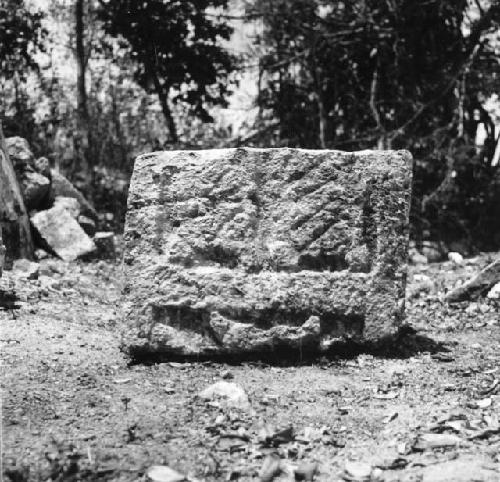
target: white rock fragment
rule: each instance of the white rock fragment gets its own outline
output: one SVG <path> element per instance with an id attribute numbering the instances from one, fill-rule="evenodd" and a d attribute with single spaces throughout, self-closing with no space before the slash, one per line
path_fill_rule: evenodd
<path id="1" fill-rule="evenodd" d="M 453 263 L 457 265 L 462 265 L 464 261 L 464 259 L 462 255 L 460 253 L 456 252 L 449 252 L 448 255 L 448 259 Z"/>
<path id="2" fill-rule="evenodd" d="M 167 466 L 156 465 L 151 467 L 147 472 L 147 477 L 150 482 L 182 482 L 188 480 L 184 475 L 174 470 Z"/>
<path id="3" fill-rule="evenodd" d="M 46 244 L 64 261 L 72 261 L 81 256 L 95 251 L 96 247 L 92 240 L 89 238 L 76 221 L 66 209 L 59 205 L 47 210 L 39 212 L 31 217 L 32 224 Z"/>
<path id="4" fill-rule="evenodd" d="M 58 206 L 63 208 L 67 210 L 70 215 L 75 219 L 77 219 L 81 211 L 81 207 L 79 201 L 76 199 L 71 197 L 57 196 L 54 202 L 54 207 Z"/>
<path id="5" fill-rule="evenodd" d="M 440 448 L 453 447 L 463 445 L 464 441 L 463 439 L 453 434 L 448 434 L 428 433 L 419 435 L 413 447 L 414 450 L 421 451 Z"/>
<path id="6" fill-rule="evenodd" d="M 499 282 L 495 284 L 492 289 L 488 292 L 487 297 L 489 299 L 497 300 L 500 299 L 500 282 Z"/>
<path id="7" fill-rule="evenodd" d="M 40 267 L 38 263 L 31 261 L 27 259 L 19 259 L 14 261 L 13 268 L 13 272 L 18 276 L 25 279 L 32 280 L 37 279 L 39 275 L 39 271 Z"/>
<path id="8" fill-rule="evenodd" d="M 343 479 L 346 480 L 360 482 L 364 481 L 368 481 L 371 479 L 372 469 L 371 465 L 363 462 L 353 461 L 347 461 L 345 465 Z"/>
<path id="9" fill-rule="evenodd" d="M 215 400 L 219 398 L 223 399 L 226 403 L 228 407 L 236 408 L 246 410 L 251 406 L 247 395 L 243 388 L 237 384 L 224 381 L 219 381 L 200 392 L 199 397 L 205 400 Z"/>

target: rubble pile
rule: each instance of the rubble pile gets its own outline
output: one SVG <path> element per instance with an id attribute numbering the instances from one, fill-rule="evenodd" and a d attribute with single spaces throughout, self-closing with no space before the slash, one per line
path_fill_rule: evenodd
<path id="1" fill-rule="evenodd" d="M 34 252 L 44 257 L 44 252 L 54 255 L 65 261 L 71 261 L 83 257 L 112 257 L 114 253 L 114 237 L 106 233 L 98 233 L 98 214 L 92 205 L 87 201 L 83 195 L 65 176 L 55 169 L 51 168 L 48 159 L 44 157 L 36 159 L 27 141 L 20 137 L 13 137 L 5 139 L 5 148 L 12 164 L 29 217 L 36 247 L 41 248 Z M 94 239 L 96 236 L 100 244 L 102 239 L 106 239 L 106 252 L 102 256 Z M 18 256 L 14 254 L 12 260 Z"/>

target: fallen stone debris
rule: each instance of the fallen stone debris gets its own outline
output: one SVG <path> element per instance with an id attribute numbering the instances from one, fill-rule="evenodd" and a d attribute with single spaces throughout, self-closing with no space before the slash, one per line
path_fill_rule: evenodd
<path id="1" fill-rule="evenodd" d="M 147 480 L 151 482 L 187 482 L 190 480 L 182 474 L 167 466 L 162 466 L 158 465 L 156 466 L 152 466 L 147 472 Z"/>
<path id="2" fill-rule="evenodd" d="M 465 301 L 475 300 L 482 296 L 486 295 L 490 298 L 496 299 L 496 290 L 499 288 L 495 288 L 500 282 L 500 258 L 487 266 L 469 281 L 448 293 L 446 297 L 447 301 L 451 303 Z M 493 291 L 492 295 L 490 296 L 491 291 Z"/>
<path id="3" fill-rule="evenodd" d="M 86 234 L 75 219 L 67 209 L 59 205 L 46 210 L 38 212 L 31 217 L 31 223 L 37 231 L 42 241 L 47 248 L 65 261 L 72 261 L 82 256 L 93 252 L 96 248 L 95 244 Z"/>
<path id="4" fill-rule="evenodd" d="M 220 381 L 203 390 L 199 395 L 203 400 L 215 401 L 222 399 L 223 403 L 228 407 L 246 410 L 250 409 L 250 403 L 247 395 L 242 387 L 234 383 L 224 381 Z"/>
<path id="5" fill-rule="evenodd" d="M 89 258 L 116 259 L 116 251 L 114 233 L 97 233 L 98 215 L 96 211 L 79 190 L 73 186 L 71 182 L 58 171 L 50 168 L 50 164 L 47 158 L 43 157 L 36 159 L 27 141 L 19 136 L 3 140 L 2 161 L 0 172 L 0 190 L 2 194 L 0 205 L 0 220 L 10 240 L 6 247 L 7 264 L 10 268 L 14 259 L 21 258 L 27 260 L 33 259 L 41 248 L 48 254 L 57 256 L 66 261 L 70 261 L 84 257 Z M 10 206 L 14 206 L 13 202 L 20 205 L 11 212 L 2 212 Z M 31 239 L 30 225 L 35 235 L 35 247 Z M 13 225 L 14 215 L 19 217 L 17 224 Z"/>
<path id="6" fill-rule="evenodd" d="M 176 151 L 144 155 L 137 159 L 131 183 L 125 232 L 124 347 L 134 356 L 163 355 L 236 355 L 290 348 L 303 351 L 325 351 L 341 339 L 378 340 L 396 333 L 403 319 L 411 180 L 411 158 L 408 153 L 367 151 L 352 153 L 290 149 L 228 149 L 207 151 Z"/>
<path id="7" fill-rule="evenodd" d="M 38 278 L 39 274 L 39 264 L 26 259 L 19 259 L 15 261 L 14 260 L 13 269 L 19 277 L 24 278 L 28 280 L 34 280 Z"/>

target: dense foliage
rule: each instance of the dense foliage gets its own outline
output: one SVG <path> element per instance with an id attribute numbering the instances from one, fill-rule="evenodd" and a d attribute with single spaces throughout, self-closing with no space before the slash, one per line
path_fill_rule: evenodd
<path id="1" fill-rule="evenodd" d="M 181 2 L 166 0 L 149 0 L 142 2 L 131 0 L 102 0 L 99 13 L 104 22 L 105 29 L 110 35 L 125 39 L 131 52 L 131 57 L 134 62 L 134 74 L 138 83 L 146 90 L 156 92 L 169 130 L 172 142 L 179 142 L 177 130 L 169 103 L 170 94 L 174 91 L 173 102 L 180 101 L 188 105 L 190 113 L 206 121 L 212 120 L 207 108 L 214 105 L 224 105 L 228 91 L 227 76 L 234 68 L 234 59 L 220 44 L 220 40 L 229 40 L 232 30 L 225 22 L 214 20 L 206 14 L 208 8 L 222 8 L 227 6 L 227 0 L 186 0 Z"/>
<path id="2" fill-rule="evenodd" d="M 36 63 L 33 57 L 36 50 L 42 46 L 43 37 L 45 32 L 41 24 L 43 16 L 41 12 L 32 12 L 25 7 L 23 0 L 2 0 L 0 3 L 0 69 L 2 77 L 8 79 L 16 75 L 24 77 L 28 69 L 36 68 Z"/>
<path id="3" fill-rule="evenodd" d="M 458 237 L 470 247 L 495 226 L 497 239 L 490 238 L 491 246 L 500 241 L 498 167 L 492 165 L 498 141 L 492 117 L 484 107 L 484 100 L 499 90 L 500 68 L 493 35 L 487 35 L 498 29 L 500 18 L 500 2 L 493 1 L 479 10 L 475 19 L 468 19 L 469 5 L 465 0 L 432 0 L 424 2 L 401 0 L 386 2 L 363 0 L 349 2 L 316 0 L 257 0 L 250 5 L 250 14 L 263 17 L 264 27 L 258 41 L 265 52 L 260 62 L 262 85 L 259 101 L 263 111 L 264 142 L 316 148 L 340 148 L 349 150 L 369 148 L 406 148 L 412 152 L 416 160 L 413 218 L 414 236 L 438 237 L 447 242 Z M 477 152 L 475 141 L 479 127 L 487 134 L 484 146 Z"/>
<path id="4" fill-rule="evenodd" d="M 43 48 L 46 33 L 42 25 L 43 14 L 39 12 L 33 12 L 26 8 L 23 0 L 0 0 L 0 117 L 10 117 L 10 124 L 26 127 L 25 132 L 33 128 L 32 113 L 29 108 L 26 96 L 25 84 L 28 73 L 38 69 L 35 57 L 36 52 Z"/>
<path id="5" fill-rule="evenodd" d="M 294 146 L 351 150 L 370 148 L 410 149 L 415 159 L 415 194 L 412 207 L 412 235 L 417 242 L 430 238 L 459 251 L 500 247 L 500 179 L 499 110 L 491 100 L 500 93 L 500 0 L 352 0 L 142 0 L 47 0 L 43 14 L 33 9 L 33 3 L 21 0 L 0 0 L 0 112 L 7 134 L 26 137 L 37 154 L 46 155 L 105 210 L 114 212 L 123 220 L 127 181 L 136 154 L 166 148 L 204 148 L 248 144 L 263 146 Z M 236 131 L 220 120 L 220 110 L 228 104 L 231 82 L 246 63 L 237 63 L 229 44 L 233 29 L 242 29 L 241 20 L 254 25 L 256 34 L 246 64 L 253 65 L 258 86 L 257 106 Z M 238 8 L 240 3 L 247 5 L 244 13 Z"/>

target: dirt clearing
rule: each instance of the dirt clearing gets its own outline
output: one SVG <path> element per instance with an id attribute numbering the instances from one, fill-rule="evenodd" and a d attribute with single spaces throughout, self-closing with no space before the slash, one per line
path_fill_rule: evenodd
<path id="1" fill-rule="evenodd" d="M 411 267 L 407 306 L 408 327 L 398 340 L 374 352 L 347 345 L 339 356 L 312 360 L 296 359 L 282 363 L 278 360 L 232 364 L 205 362 L 142 364 L 129 365 L 119 350 L 116 316 L 119 304 L 118 267 L 104 262 L 72 264 L 51 260 L 42 261 L 39 279 L 30 281 L 15 280 L 25 301 L 19 310 L 0 312 L 3 371 L 3 466 L 5 481 L 107 480 L 128 481 L 147 480 L 147 471 L 153 465 L 167 465 L 192 481 L 263 480 L 500 481 L 500 429 L 498 418 L 500 399 L 500 318 L 498 301 L 486 300 L 449 306 L 443 300 L 445 292 L 488 263 L 490 256 L 480 256 L 459 267 L 450 262 Z M 243 410 L 226 406 L 223 399 L 203 400 L 197 394 L 221 379 L 243 387 L 251 406 Z"/>

